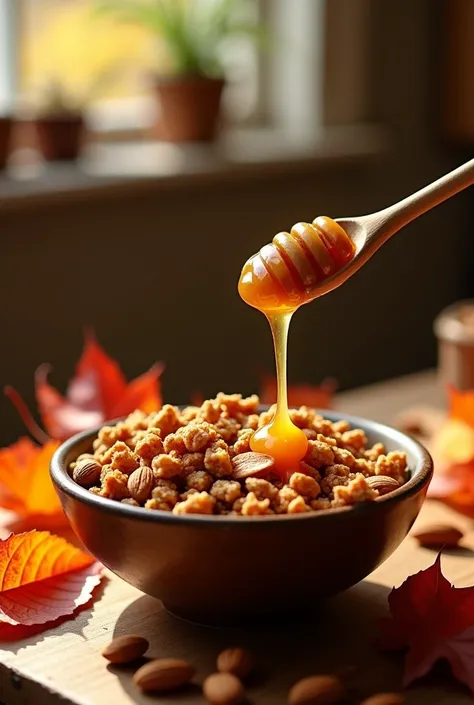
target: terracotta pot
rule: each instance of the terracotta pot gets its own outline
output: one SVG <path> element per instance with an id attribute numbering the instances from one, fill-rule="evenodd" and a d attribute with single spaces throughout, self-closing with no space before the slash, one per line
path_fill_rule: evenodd
<path id="1" fill-rule="evenodd" d="M 79 155 L 82 143 L 82 139 L 84 126 L 84 121 L 81 115 L 55 115 L 51 116 L 37 118 L 35 122 L 39 148 L 47 161 L 64 161 L 75 160 Z"/>
<path id="2" fill-rule="evenodd" d="M 160 105 L 161 113 L 155 136 L 168 141 L 177 142 L 210 141 L 214 138 L 216 132 L 220 110 L 222 92 L 225 84 L 224 80 L 198 76 L 176 77 L 168 79 L 158 79 L 155 83 L 155 89 Z"/>
<path id="3" fill-rule="evenodd" d="M 11 118 L 7 117 L 0 117 L 0 169 L 6 168 L 5 167 L 8 159 L 10 148 L 12 129 L 13 122 Z"/>

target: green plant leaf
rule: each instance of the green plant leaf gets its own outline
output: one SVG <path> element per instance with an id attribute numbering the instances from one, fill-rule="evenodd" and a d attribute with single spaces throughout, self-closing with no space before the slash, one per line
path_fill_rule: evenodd
<path id="1" fill-rule="evenodd" d="M 262 30 L 251 23 L 238 20 L 238 11 L 246 6 L 249 0 L 96 0 L 96 14 L 114 16 L 119 20 L 139 25 L 160 36 L 165 43 L 175 66 L 175 72 L 182 74 L 222 74 L 222 68 L 220 60 L 222 45 L 228 39 L 236 35 L 247 36 L 252 40 L 261 42 L 263 35 Z"/>

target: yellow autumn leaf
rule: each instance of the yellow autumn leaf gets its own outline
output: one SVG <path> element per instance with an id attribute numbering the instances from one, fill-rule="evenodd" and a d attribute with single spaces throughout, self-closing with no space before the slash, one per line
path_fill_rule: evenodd
<path id="1" fill-rule="evenodd" d="M 433 442 L 433 450 L 435 457 L 440 458 L 443 462 L 451 464 L 463 464 L 468 463 L 474 459 L 474 429 L 469 425 L 463 421 L 456 419 L 449 419 L 443 426 L 436 435 Z"/>

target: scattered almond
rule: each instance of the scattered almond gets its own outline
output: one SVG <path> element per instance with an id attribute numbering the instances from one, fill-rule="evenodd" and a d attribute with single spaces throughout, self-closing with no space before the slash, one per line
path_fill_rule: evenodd
<path id="1" fill-rule="evenodd" d="M 236 479 L 242 479 L 260 474 L 264 472 L 267 472 L 273 468 L 274 464 L 274 459 L 269 455 L 251 451 L 235 456 L 232 461 L 233 469 L 232 477 Z"/>
<path id="2" fill-rule="evenodd" d="M 463 533 L 458 529 L 452 526 L 446 525 L 433 525 L 413 534 L 415 539 L 416 538 L 422 546 L 435 548 L 443 546 L 450 547 L 456 547 L 463 536 Z"/>
<path id="3" fill-rule="evenodd" d="M 388 476 L 377 475 L 366 478 L 366 482 L 370 487 L 372 489 L 378 491 L 380 496 L 386 495 L 394 490 L 399 488 L 399 483 L 394 479 Z"/>
<path id="4" fill-rule="evenodd" d="M 375 695 L 363 701 L 362 705 L 405 705 L 406 701 L 403 695 L 395 693 L 384 693 Z"/>
<path id="5" fill-rule="evenodd" d="M 132 498 L 139 503 L 143 503 L 149 496 L 153 487 L 154 477 L 151 468 L 144 466 L 138 468 L 132 472 L 128 479 L 128 484 L 127 482 L 128 490 Z"/>
<path id="6" fill-rule="evenodd" d="M 133 678 L 135 684 L 144 692 L 175 690 L 187 684 L 193 677 L 195 673 L 195 668 L 186 661 L 173 658 L 164 658 L 151 661 L 137 670 Z"/>
<path id="7" fill-rule="evenodd" d="M 124 635 L 116 638 L 103 649 L 102 654 L 107 660 L 114 664 L 125 664 L 136 660 L 144 655 L 149 646 L 148 640 L 136 635 Z"/>
<path id="8" fill-rule="evenodd" d="M 213 705 L 237 705 L 243 701 L 245 693 L 244 688 L 240 680 L 234 675 L 230 673 L 216 673 L 207 677 L 203 684 L 203 694 L 207 701 Z"/>
<path id="9" fill-rule="evenodd" d="M 290 690 L 288 700 L 288 705 L 332 705 L 342 702 L 346 696 L 346 690 L 340 679 L 334 676 L 325 675 L 319 676 L 311 676 L 304 678 L 296 683 Z"/>
<path id="10" fill-rule="evenodd" d="M 77 463 L 73 471 L 73 480 L 83 487 L 91 487 L 99 482 L 102 468 L 95 460 L 88 458 L 84 458 Z"/>
<path id="11" fill-rule="evenodd" d="M 239 647 L 232 647 L 226 649 L 220 653 L 217 659 L 217 670 L 220 672 L 225 672 L 230 673 L 236 676 L 240 679 L 244 679 L 249 675 L 253 668 L 253 659 L 249 652 Z"/>

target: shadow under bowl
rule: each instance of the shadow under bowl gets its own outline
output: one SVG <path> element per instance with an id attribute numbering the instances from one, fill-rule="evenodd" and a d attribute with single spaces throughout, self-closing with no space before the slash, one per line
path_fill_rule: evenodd
<path id="1" fill-rule="evenodd" d="M 409 532 L 422 506 L 433 471 L 432 459 L 422 445 L 410 437 L 390 427 L 371 421 L 334 412 L 322 411 L 323 416 L 333 421 L 345 419 L 354 427 L 364 429 L 370 443 L 382 442 L 388 451 L 399 450 L 407 453 L 411 477 L 405 485 L 373 502 L 304 514 L 249 517 L 179 515 L 130 506 L 92 494 L 74 482 L 68 471 L 69 465 L 82 453 L 90 451 L 99 428 L 75 436 L 63 443 L 52 458 L 51 475 L 66 515 L 76 534 L 93 555 L 122 579 L 146 593 L 160 599 L 168 610 L 181 617 L 206 624 L 218 624 L 242 618 L 307 611 L 319 600 L 351 587 L 366 577 L 392 554 Z"/>

